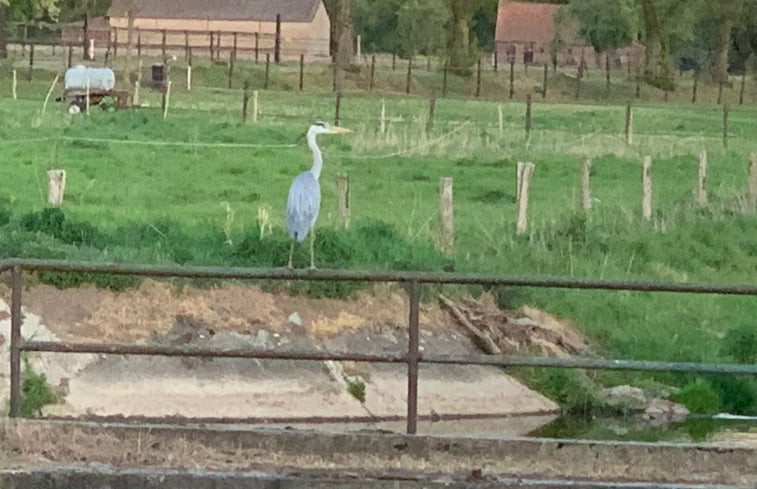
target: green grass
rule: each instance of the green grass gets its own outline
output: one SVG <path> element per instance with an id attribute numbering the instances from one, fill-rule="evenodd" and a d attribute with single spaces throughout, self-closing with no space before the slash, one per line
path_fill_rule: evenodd
<path id="1" fill-rule="evenodd" d="M 625 107 L 601 103 L 577 105 L 538 103 L 533 106 L 533 129 L 528 140 L 523 132 L 523 102 L 503 102 L 503 125 L 500 131 L 496 102 L 453 99 L 438 100 L 434 131 L 425 134 L 427 100 L 385 95 L 387 131 L 379 131 L 380 98 L 351 92 L 342 100 L 342 124 L 355 130 L 351 136 L 320 138 L 326 162 L 322 177 L 323 201 L 316 234 L 316 256 L 321 267 L 423 269 L 512 274 L 548 274 L 598 278 L 753 283 L 757 272 L 757 228 L 754 214 L 743 213 L 748 154 L 756 150 L 757 110 L 749 106 L 731 108 L 729 150 L 722 149 L 721 108 L 674 102 L 664 106 L 648 104 L 634 108 L 634 143 L 628 146 L 622 136 Z M 63 105 L 53 102 L 41 113 L 47 81 L 21 84 L 21 99 L 0 98 L 0 181 L 0 249 L 5 256 L 43 256 L 74 259 L 215 265 L 282 266 L 289 250 L 282 217 L 290 180 L 309 165 L 308 149 L 295 141 L 313 118 L 333 119 L 333 97 L 328 93 L 260 91 L 260 121 L 241 123 L 241 92 L 204 88 L 188 93 L 179 87 L 172 95 L 168 119 L 161 118 L 159 94 L 143 88 L 142 99 L 153 107 L 109 113 L 94 109 L 90 116 L 65 114 Z M 682 294 L 524 289 L 494 291 L 508 307 L 526 302 L 572 319 L 592 340 L 599 354 L 610 357 L 683 361 L 741 361 L 727 349 L 734 336 L 728 332 L 756 328 L 757 306 L 754 298 Z M 447 258 L 433 248 L 438 234 L 438 180 L 449 175 L 454 178 L 456 252 Z M 515 236 L 515 162 L 532 160 L 537 165 L 531 189 L 528 234 Z M 708 378 L 721 404 L 743 412 L 757 412 L 757 395 L 753 388 Z M 63 213 L 45 212 L 46 170 L 63 167 L 68 176 Z M 641 157 L 653 156 L 654 214 L 651 223 L 640 219 Z M 350 175 L 353 226 L 341 231 L 336 204 L 336 173 Z M 696 382 L 696 376 L 593 373 L 590 380 L 607 384 L 641 381 L 649 376 L 679 385 Z M 580 164 L 591 157 L 593 209 L 586 215 L 576 212 Z M 701 150 L 707 150 L 710 164 L 707 182 L 710 204 L 702 209 L 691 202 Z M 197 86 L 221 85 L 218 72 L 197 72 Z M 315 287 L 306 290 L 315 295 L 343 295 L 354 287 Z M 42 278 L 61 286 L 78 284 L 83 278 L 57 274 Z M 260 211 L 268 212 L 272 233 L 261 233 Z M 85 277 L 116 289 L 133 284 Z M 306 248 L 301 246 L 295 260 L 307 264 Z M 177 142 L 181 145 L 150 145 L 143 142 Z M 262 146 L 207 146 L 202 143 Z M 728 399 L 746 393 L 736 405 Z M 546 386 L 561 381 L 545 376 Z"/>

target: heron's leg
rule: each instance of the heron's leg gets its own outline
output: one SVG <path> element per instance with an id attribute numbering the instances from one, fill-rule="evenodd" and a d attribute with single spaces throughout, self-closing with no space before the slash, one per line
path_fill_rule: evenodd
<path id="1" fill-rule="evenodd" d="M 315 229 L 311 230 L 310 247 L 310 269 L 316 269 L 315 265 L 314 264 L 314 230 Z"/>
<path id="2" fill-rule="evenodd" d="M 292 259 L 293 259 L 294 244 L 295 244 L 294 240 L 292 240 L 291 244 L 289 257 L 287 266 L 289 269 L 293 269 Z"/>

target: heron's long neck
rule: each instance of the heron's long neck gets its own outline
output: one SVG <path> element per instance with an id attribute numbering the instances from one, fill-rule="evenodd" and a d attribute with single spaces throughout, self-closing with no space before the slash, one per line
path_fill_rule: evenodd
<path id="1" fill-rule="evenodd" d="M 317 144 L 316 139 L 316 135 L 313 133 L 308 133 L 307 138 L 308 145 L 312 152 L 313 156 L 313 164 L 311 170 L 317 181 L 318 180 L 321 172 L 323 163 L 322 154 L 320 149 Z"/>

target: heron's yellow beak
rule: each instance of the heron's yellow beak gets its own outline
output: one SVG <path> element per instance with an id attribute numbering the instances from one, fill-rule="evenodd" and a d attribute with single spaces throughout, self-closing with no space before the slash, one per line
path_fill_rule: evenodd
<path id="1" fill-rule="evenodd" d="M 329 129 L 329 133 L 332 134 L 340 134 L 351 133 L 352 131 L 348 129 L 341 127 L 335 126 L 331 126 Z"/>

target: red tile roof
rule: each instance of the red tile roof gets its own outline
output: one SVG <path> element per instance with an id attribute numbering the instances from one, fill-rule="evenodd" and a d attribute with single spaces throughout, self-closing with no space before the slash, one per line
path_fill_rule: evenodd
<path id="1" fill-rule="evenodd" d="M 289 22 L 308 22 L 312 21 L 322 0 L 132 0 L 138 17 L 147 18 L 194 19 L 262 21 L 274 21 L 277 14 L 281 14 L 282 21 Z M 122 17 L 127 15 L 129 0 L 113 0 L 107 15 L 111 17 Z"/>
<path id="2" fill-rule="evenodd" d="M 552 31 L 553 17 L 559 5 L 547 3 L 531 3 L 506 0 L 500 0 L 498 10 L 495 40 L 503 42 L 532 42 L 545 44 L 550 42 Z"/>

